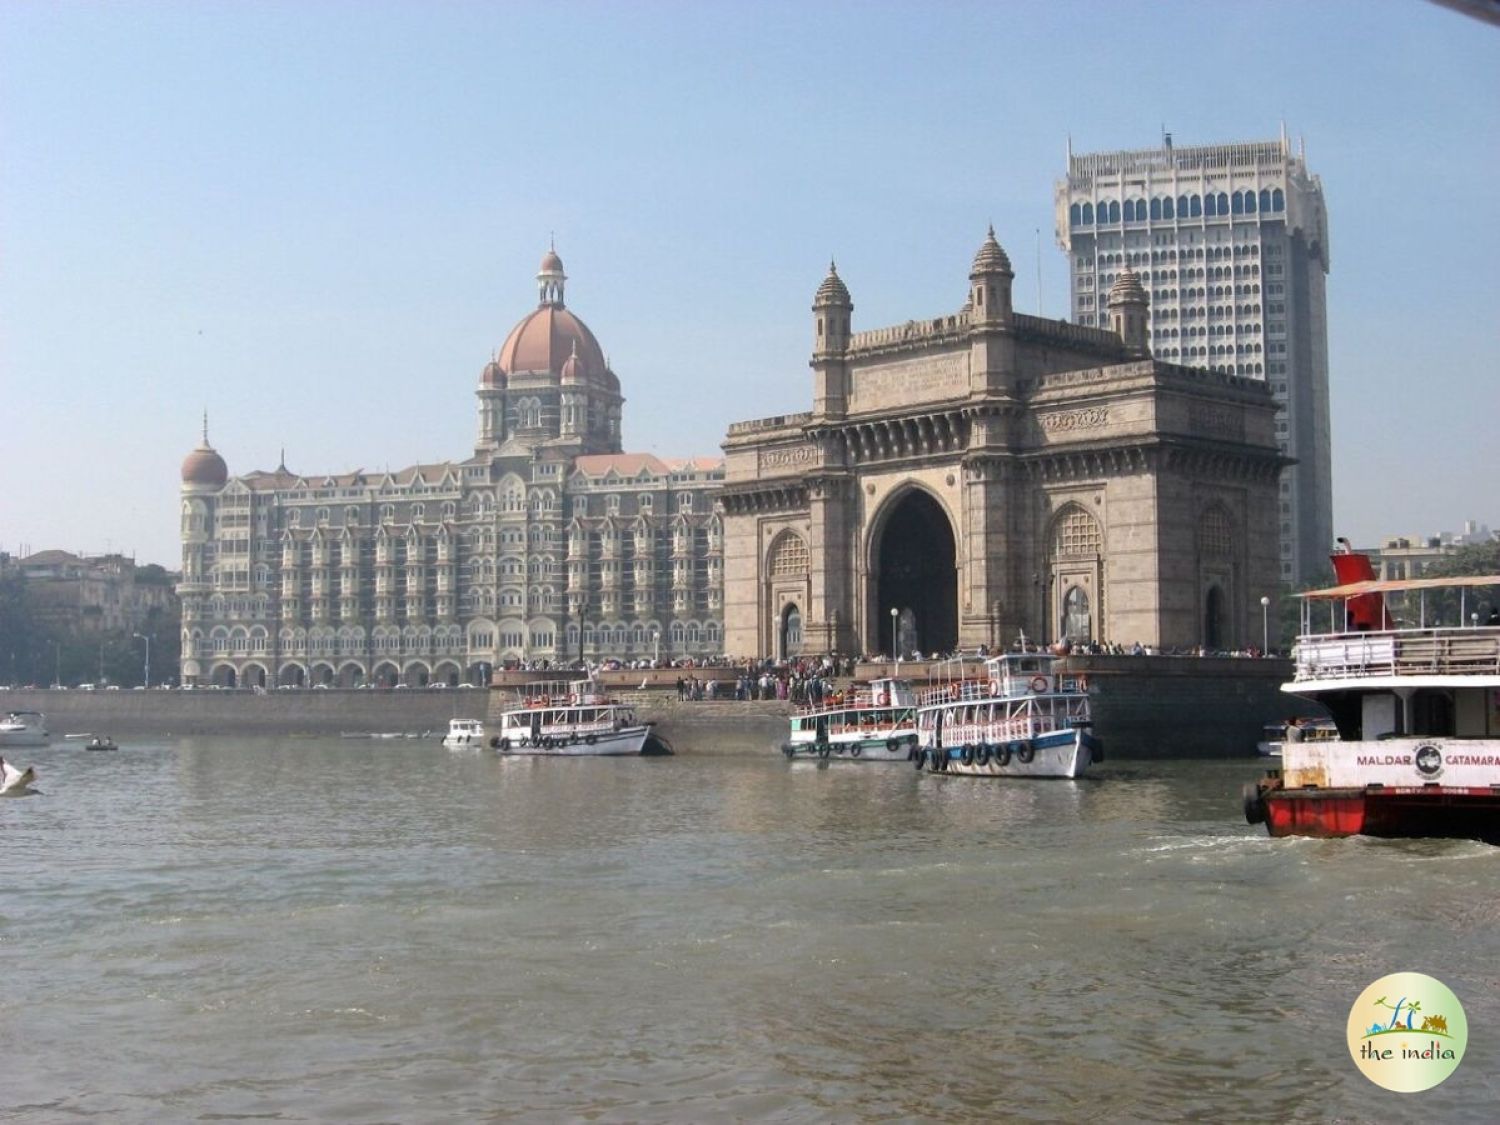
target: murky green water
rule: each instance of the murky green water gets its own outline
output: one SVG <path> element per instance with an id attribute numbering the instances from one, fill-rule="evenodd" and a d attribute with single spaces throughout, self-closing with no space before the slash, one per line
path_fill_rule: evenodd
<path id="1" fill-rule="evenodd" d="M 44 797 L 0 803 L 1 1118 L 28 1121 L 189 1121 L 251 1116 L 275 1121 L 596 1121 L 1387 1120 L 1489 1120 L 1500 1097 L 1500 850 L 1466 842 L 1271 841 L 1239 819 L 1238 791 L 1257 763 L 1109 763 L 1085 782 L 999 783 L 919 775 L 904 766 L 790 764 L 762 738 L 705 730 L 676 736 L 677 758 L 564 761 L 455 755 L 422 741 L 200 739 L 133 743 L 112 756 L 61 744 L 22 755 L 39 768 Z M 1452 986 L 1467 1008 L 1472 1042 L 1455 1077 L 1424 1095 L 1388 1095 L 1355 1072 L 1344 1038 L 1350 1004 L 1368 982 L 1395 970 L 1425 971 Z"/>

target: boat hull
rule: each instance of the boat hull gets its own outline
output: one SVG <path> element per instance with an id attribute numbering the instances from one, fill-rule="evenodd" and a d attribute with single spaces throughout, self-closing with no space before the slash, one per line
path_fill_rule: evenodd
<path id="1" fill-rule="evenodd" d="M 28 724 L 17 724 L 0 727 L 0 748 L 11 747 L 36 747 L 49 745 L 51 740 L 50 733 L 45 727 Z"/>
<path id="2" fill-rule="evenodd" d="M 827 742 L 801 741 L 783 743 L 782 752 L 788 759 L 795 761 L 843 761 L 859 763 L 907 763 L 912 760 L 917 744 L 917 736 L 913 733 L 880 737 L 845 739 L 831 739 Z"/>
<path id="3" fill-rule="evenodd" d="M 501 736 L 491 740 L 491 747 L 503 756 L 521 755 L 571 757 L 640 755 L 650 732 L 650 727 L 644 725 L 583 735 L 543 736 L 538 742 L 528 738 L 513 740 Z"/>
<path id="4" fill-rule="evenodd" d="M 1082 728 L 1047 733 L 1034 739 L 976 751 L 973 747 L 955 747 L 925 750 L 918 768 L 953 776 L 1073 779 L 1082 776 L 1093 763 L 1101 758 L 1098 740 Z"/>
<path id="5" fill-rule="evenodd" d="M 1246 819 L 1251 823 L 1265 823 L 1270 836 L 1346 837 L 1356 835 L 1389 838 L 1438 838 L 1473 839 L 1500 845 L 1500 789 L 1429 785 L 1419 787 L 1347 789 L 1285 788 L 1275 781 L 1263 782 L 1246 796 Z"/>

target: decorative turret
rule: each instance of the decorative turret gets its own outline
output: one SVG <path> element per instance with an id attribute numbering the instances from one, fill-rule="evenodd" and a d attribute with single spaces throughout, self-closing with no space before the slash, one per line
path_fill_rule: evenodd
<path id="1" fill-rule="evenodd" d="M 1131 355 L 1140 357 L 1149 356 L 1148 319 L 1149 300 L 1137 274 L 1127 264 L 1109 289 L 1107 300 L 1112 330 L 1118 335 Z"/>
<path id="2" fill-rule="evenodd" d="M 997 241 L 991 224 L 986 238 L 976 254 L 970 273 L 969 307 L 975 322 L 979 324 L 997 324 L 1010 322 L 1012 312 L 1012 284 L 1014 276 L 1009 258 Z"/>
<path id="3" fill-rule="evenodd" d="M 850 340 L 850 328 L 853 305 L 848 289 L 837 273 L 836 264 L 830 260 L 829 272 L 816 292 L 812 309 L 815 319 L 815 347 L 811 364 L 815 378 L 813 410 L 818 415 L 842 417 L 847 409 L 848 373 L 846 358 Z"/>
<path id="4" fill-rule="evenodd" d="M 555 251 L 555 246 L 549 245 L 549 249 L 542 259 L 536 279 L 539 287 L 539 305 L 564 308 L 564 286 L 566 278 L 562 261 Z"/>
<path id="5" fill-rule="evenodd" d="M 202 438 L 199 446 L 187 455 L 181 466 L 181 480 L 183 491 L 217 490 L 227 482 L 227 466 L 224 460 L 210 445 L 207 434 L 207 415 L 204 411 Z"/>

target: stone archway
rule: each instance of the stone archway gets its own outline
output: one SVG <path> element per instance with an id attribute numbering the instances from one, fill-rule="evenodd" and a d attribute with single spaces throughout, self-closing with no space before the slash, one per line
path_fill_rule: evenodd
<path id="1" fill-rule="evenodd" d="M 800 653 L 802 645 L 802 616 L 799 608 L 794 602 L 784 608 L 780 616 L 780 625 L 778 631 L 778 639 L 777 654 L 782 660 L 786 660 Z"/>
<path id="2" fill-rule="evenodd" d="M 211 686 L 222 688 L 234 688 L 238 686 L 238 675 L 236 670 L 232 665 L 225 663 L 220 663 L 212 669 L 210 680 Z"/>
<path id="3" fill-rule="evenodd" d="M 950 521 L 942 506 L 927 492 L 914 488 L 896 500 L 883 521 L 875 551 L 876 595 L 871 601 L 876 610 L 875 628 L 879 651 L 897 652 L 897 641 L 925 654 L 952 651 L 958 644 L 958 592 L 956 542 Z"/>
<path id="4" fill-rule="evenodd" d="M 1204 610 L 1203 645 L 1209 652 L 1227 647 L 1225 639 L 1225 601 L 1223 593 L 1218 585 L 1211 585 L 1205 594 Z"/>

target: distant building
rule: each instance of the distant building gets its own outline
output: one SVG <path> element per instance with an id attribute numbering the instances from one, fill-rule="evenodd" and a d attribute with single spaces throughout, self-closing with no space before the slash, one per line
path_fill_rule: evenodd
<path id="1" fill-rule="evenodd" d="M 849 289 L 832 267 L 813 300 L 813 390 L 811 411 L 733 424 L 725 437 L 726 647 L 737 653 L 876 653 L 1010 647 L 1018 638 L 1232 649 L 1258 644 L 1261 636 L 1260 599 L 1277 588 L 1277 479 L 1284 463 L 1273 431 L 1276 403 L 1263 380 L 1154 359 L 1147 330 L 1149 299 L 1134 270 L 1122 261 L 1108 291 L 1106 326 L 1082 326 L 1013 312 L 1011 264 L 991 231 L 969 269 L 968 300 L 955 312 L 855 333 Z"/>
<path id="2" fill-rule="evenodd" d="M 1276 439 L 1280 450 L 1296 460 L 1281 475 L 1278 500 L 1279 572 L 1283 581 L 1296 582 L 1325 570 L 1333 539 L 1327 321 L 1324 280 L 1330 265 L 1328 223 L 1321 183 L 1283 138 L 1279 141 L 1183 147 L 1168 142 L 1156 149 L 1083 154 L 1069 152 L 1067 175 L 1056 184 L 1056 236 L 1068 256 L 1073 321 L 1084 326 L 1105 326 L 1104 295 L 1127 265 L 1136 271 L 1151 297 L 1149 332 L 1154 354 L 1167 361 L 1266 382 L 1277 404 Z"/>
<path id="3" fill-rule="evenodd" d="M 34 620 L 39 624 L 74 633 L 100 633 L 132 630 L 142 627 L 153 610 L 170 611 L 175 595 L 169 584 L 138 582 L 138 568 L 132 558 L 117 554 L 82 556 L 61 550 L 46 550 L 8 561 L 7 571 L 24 578 L 27 602 Z"/>
<path id="4" fill-rule="evenodd" d="M 472 457 L 389 472 L 294 473 L 285 466 L 233 476 L 206 438 L 184 461 L 182 472 L 182 681 L 232 686 L 483 683 L 494 668 L 509 662 L 701 657 L 722 652 L 722 533 L 717 501 L 724 471 L 718 459 L 671 459 L 621 451 L 621 386 L 592 331 L 564 304 L 564 264 L 549 250 L 537 275 L 539 306 L 517 324 L 479 378 L 477 442 Z"/>
<path id="5" fill-rule="evenodd" d="M 1432 567 L 1455 554 L 1461 547 L 1493 542 L 1496 536 L 1487 525 L 1472 520 L 1466 521 L 1463 532 L 1445 532 L 1428 536 L 1395 536 L 1386 538 L 1379 547 L 1366 550 L 1379 578 L 1395 580 L 1419 578 L 1426 574 Z"/>

